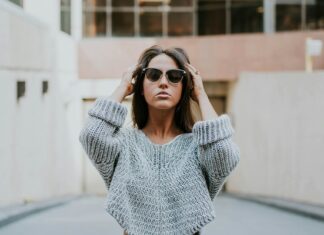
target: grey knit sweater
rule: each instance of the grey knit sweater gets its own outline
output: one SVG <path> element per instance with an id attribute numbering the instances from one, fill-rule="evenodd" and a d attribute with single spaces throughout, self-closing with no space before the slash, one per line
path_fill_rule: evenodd
<path id="1" fill-rule="evenodd" d="M 186 133 L 179 135 L 166 144 L 155 144 L 146 136 L 142 130 L 130 127 L 122 127 L 127 114 L 126 106 L 102 96 L 96 100 L 94 106 L 88 111 L 89 117 L 80 134 L 79 140 L 90 159 L 101 175 L 109 192 L 106 201 L 106 211 L 114 217 L 120 225 L 131 235 L 191 235 L 197 232 L 216 217 L 212 202 L 222 187 L 227 178 L 239 162 L 239 148 L 232 140 L 233 129 L 228 115 L 224 114 L 213 120 L 199 121 L 193 126 L 192 133 Z"/>

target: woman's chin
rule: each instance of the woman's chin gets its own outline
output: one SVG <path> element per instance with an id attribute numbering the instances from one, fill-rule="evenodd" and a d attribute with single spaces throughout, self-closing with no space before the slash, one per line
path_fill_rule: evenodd
<path id="1" fill-rule="evenodd" d="M 173 108 L 175 107 L 168 102 L 159 102 L 159 104 L 155 104 L 153 107 L 153 108 L 163 110 L 168 110 Z"/>

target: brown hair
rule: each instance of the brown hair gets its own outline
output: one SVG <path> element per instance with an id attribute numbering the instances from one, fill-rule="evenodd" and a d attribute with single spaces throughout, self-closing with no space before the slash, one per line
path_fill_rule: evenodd
<path id="1" fill-rule="evenodd" d="M 182 79 L 182 83 L 183 87 L 181 97 L 179 102 L 177 105 L 174 118 L 176 126 L 186 133 L 191 132 L 194 122 L 190 105 L 190 98 L 191 92 L 193 88 L 193 82 L 190 73 L 185 66 L 185 63 L 190 63 L 189 58 L 186 52 L 181 48 L 174 47 L 163 50 L 160 46 L 154 45 L 143 52 L 139 58 L 137 67 L 133 73 L 132 77 L 134 78 L 134 93 L 132 103 L 132 117 L 134 128 L 136 126 L 140 129 L 144 128 L 147 123 L 148 119 L 148 106 L 146 101 L 143 94 L 142 96 L 143 88 L 144 74 L 142 70 L 147 67 L 150 61 L 156 56 L 161 54 L 165 54 L 172 58 L 177 64 L 178 68 L 182 69 L 186 71 L 185 77 Z"/>

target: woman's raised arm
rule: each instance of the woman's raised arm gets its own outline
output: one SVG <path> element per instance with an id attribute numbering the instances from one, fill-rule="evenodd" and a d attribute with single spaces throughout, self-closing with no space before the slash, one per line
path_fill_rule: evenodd
<path id="1" fill-rule="evenodd" d="M 88 156 L 103 178 L 108 189 L 110 185 L 115 163 L 118 158 L 121 148 L 121 142 L 120 129 L 124 122 L 127 114 L 127 108 L 123 105 L 115 101 L 109 99 L 109 97 L 98 97 L 94 105 L 88 112 L 89 116 L 84 127 L 81 131 L 79 136 L 79 140 Z"/>

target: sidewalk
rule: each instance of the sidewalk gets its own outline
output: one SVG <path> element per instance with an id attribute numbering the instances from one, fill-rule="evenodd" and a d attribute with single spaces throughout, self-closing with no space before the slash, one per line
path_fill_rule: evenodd
<path id="1" fill-rule="evenodd" d="M 11 223 L 15 222 L 28 216 L 39 212 L 63 205 L 72 201 L 80 198 L 86 196 L 84 195 L 79 195 L 77 196 L 67 196 L 39 202 L 27 203 L 26 204 L 22 203 L 22 204 L 5 207 L 0 207 L 0 228 Z"/>
<path id="2" fill-rule="evenodd" d="M 62 197 L 50 200 L 39 202 L 24 204 L 13 206 L 0 208 L 0 228 L 24 218 L 30 215 L 47 210 L 52 208 L 57 207 L 77 201 L 78 199 L 85 198 L 91 196 L 86 194 L 84 195 Z M 265 205 L 285 211 L 311 218 L 322 221 L 324 221 L 324 206 L 319 206 L 306 204 L 279 199 L 263 197 L 240 195 L 229 193 L 221 193 L 220 197 L 221 196 L 225 198 L 231 198 L 246 201 L 253 202 L 257 204 Z"/>
<path id="3" fill-rule="evenodd" d="M 225 193 L 226 196 L 230 197 L 249 201 L 257 203 L 268 206 L 274 207 L 278 209 L 286 211 L 315 219 L 317 220 L 324 221 L 324 206 L 315 205 L 298 202 L 290 201 L 282 199 L 266 197 L 245 195 L 241 194 Z"/>
<path id="4" fill-rule="evenodd" d="M 215 208 L 216 218 L 205 226 L 202 230 L 202 235 L 213 235 L 217 234 L 236 235 L 238 234 L 243 235 L 260 234 L 265 235 L 285 235 L 289 234 L 300 235 L 304 235 L 308 234 L 315 235 L 323 235 L 324 227 L 324 222 L 281 210 L 255 202 L 227 196 L 221 194 L 212 202 Z M 19 234 L 30 235 L 41 234 L 52 235 L 62 234 L 67 235 L 87 235 L 91 234 L 100 235 L 123 235 L 123 230 L 115 219 L 105 211 L 105 197 L 94 196 L 83 197 L 41 212 L 33 214 L 6 226 L 0 228 L 0 235 L 7 235 Z"/>

